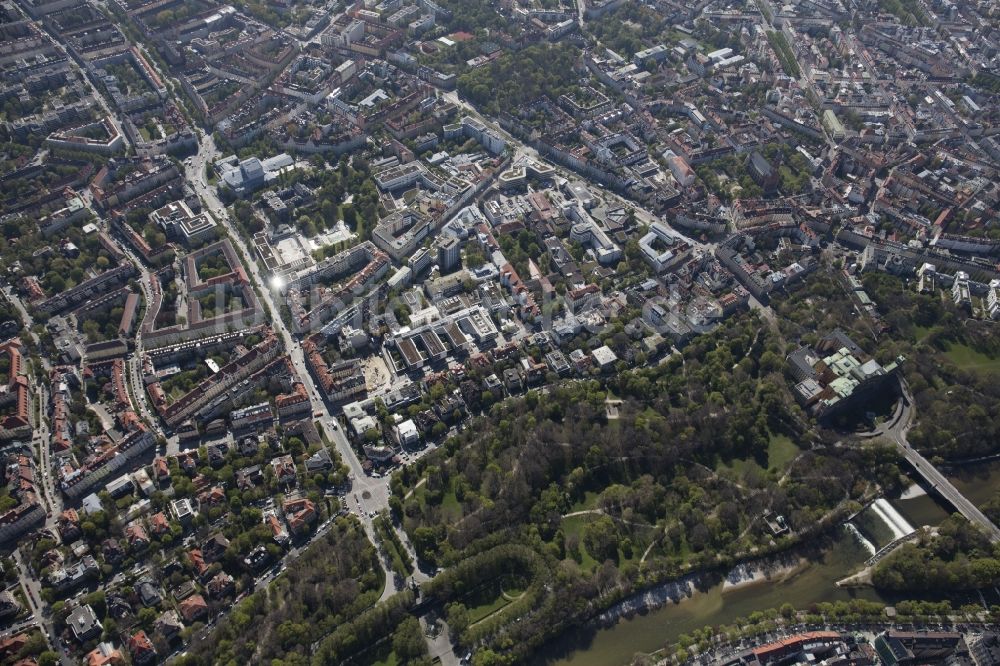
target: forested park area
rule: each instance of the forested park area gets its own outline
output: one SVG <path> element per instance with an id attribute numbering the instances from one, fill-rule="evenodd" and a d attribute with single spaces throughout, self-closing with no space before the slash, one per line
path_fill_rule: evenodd
<path id="1" fill-rule="evenodd" d="M 817 425 L 792 399 L 785 355 L 839 327 L 882 362 L 905 356 L 903 371 L 920 409 L 932 414 L 939 404 L 962 410 L 969 418 L 919 418 L 910 440 L 940 460 L 990 452 L 998 403 L 989 365 L 962 366 L 969 354 L 992 358 L 1000 346 L 991 330 L 935 296 L 917 294 L 896 278 L 867 274 L 863 280 L 889 330 L 879 334 L 857 312 L 836 271 L 820 272 L 792 293 L 773 299 L 774 324 L 754 312 L 737 315 L 658 363 L 601 379 L 563 380 L 518 397 L 490 404 L 434 454 L 398 471 L 391 480 L 391 520 L 413 543 L 419 561 L 412 563 L 384 520 L 379 522 L 380 539 L 398 552 L 391 565 L 402 574 L 415 565 L 437 574 L 415 594 L 408 589 L 373 607 L 382 583 L 373 580 L 375 549 L 346 520 L 322 547 L 336 561 L 353 551 L 356 567 L 334 569 L 321 580 L 298 570 L 314 561 L 303 557 L 271 593 L 257 591 L 213 637 L 238 664 L 252 654 L 282 655 L 276 663 L 384 663 L 384 657 L 423 663 L 414 614 L 432 611 L 447 620 L 457 650 L 476 649 L 478 664 L 515 663 L 570 627 L 582 625 L 613 604 L 638 591 L 698 571 L 718 576 L 735 564 L 825 537 L 866 500 L 906 483 L 895 448 L 883 442 L 844 445 L 845 434 Z M 910 578 L 932 590 L 945 585 L 968 589 L 995 577 L 996 552 L 960 518 L 943 523 L 938 534 L 902 548 L 877 569 L 875 585 L 905 593 Z M 277 628 L 266 646 L 248 641 L 259 621 Z M 789 531 L 776 531 L 766 518 L 783 516 Z M 187 659 L 201 663 L 197 648 Z"/>

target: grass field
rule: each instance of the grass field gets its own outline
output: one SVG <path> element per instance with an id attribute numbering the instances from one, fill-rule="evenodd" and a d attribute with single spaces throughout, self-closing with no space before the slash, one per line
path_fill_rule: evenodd
<path id="1" fill-rule="evenodd" d="M 578 564 L 582 570 L 593 571 L 600 563 L 588 551 L 583 542 L 584 529 L 588 523 L 598 518 L 598 514 L 583 514 L 563 518 L 561 524 L 562 531 L 566 537 L 574 536 L 578 538 L 580 558 Z M 639 526 L 630 530 L 623 525 L 619 523 L 619 528 L 623 537 L 628 536 L 632 542 L 632 548 L 629 557 L 619 546 L 617 558 L 619 566 L 630 562 L 637 563 L 656 531 L 654 526 Z M 567 551 L 566 560 L 576 560 L 573 556 Z"/>
<path id="2" fill-rule="evenodd" d="M 592 509 L 596 507 L 598 497 L 598 493 L 591 491 L 586 491 L 584 497 L 572 505 L 568 513 Z"/>
<path id="3" fill-rule="evenodd" d="M 1000 372 L 1000 358 L 992 358 L 965 345 L 959 344 L 951 344 L 944 353 L 955 365 L 962 369 L 969 370 L 974 370 L 991 374 Z"/>
<path id="4" fill-rule="evenodd" d="M 512 602 L 503 596 L 502 583 L 498 578 L 473 591 L 462 600 L 468 609 L 470 625 L 483 620 Z"/>
<path id="5" fill-rule="evenodd" d="M 454 483 L 457 477 L 451 480 L 447 490 L 442 494 L 441 499 L 440 507 L 443 514 L 453 521 L 459 521 L 463 516 L 463 510 L 461 505 L 457 499 L 454 489 Z M 421 486 L 413 489 L 413 495 L 422 505 L 427 503 L 425 486 Z"/>
<path id="6" fill-rule="evenodd" d="M 802 451 L 790 438 L 783 434 L 772 434 L 768 443 L 766 464 L 768 469 L 782 470 Z M 752 457 L 743 459 L 734 459 L 727 461 L 719 460 L 715 467 L 718 472 L 731 471 L 740 476 L 749 469 L 754 467 L 761 471 L 766 471 L 762 466 L 765 460 Z"/>
<path id="7" fill-rule="evenodd" d="M 458 477 L 455 477 L 450 480 L 448 491 L 442 497 L 441 509 L 443 514 L 450 516 L 452 520 L 458 520 L 462 518 L 463 512 L 462 508 L 457 499 L 454 489 L 454 484 Z"/>
<path id="8" fill-rule="evenodd" d="M 514 585 L 506 586 L 508 585 L 502 585 L 502 593 L 508 600 L 513 601 L 524 595 L 525 590 L 518 586 Z"/>
<path id="9" fill-rule="evenodd" d="M 724 461 L 720 459 L 716 466 L 716 471 L 720 472 L 728 470 L 738 475 L 743 475 L 749 468 L 754 467 L 759 470 L 764 471 L 757 461 L 751 458 L 745 459 L 734 459 L 728 461 Z"/>
<path id="10" fill-rule="evenodd" d="M 580 567 L 585 570 L 592 570 L 598 565 L 597 561 L 588 553 L 586 548 L 583 543 L 583 534 L 585 525 L 593 519 L 593 515 L 585 514 L 562 519 L 562 528 L 564 533 L 567 537 L 573 535 L 579 537 L 579 549 L 581 556 Z"/>
<path id="11" fill-rule="evenodd" d="M 790 438 L 783 434 L 772 434 L 769 442 L 768 451 L 768 465 L 770 469 L 783 469 L 799 454 L 801 450 Z"/>
<path id="12" fill-rule="evenodd" d="M 371 666 L 395 666 L 399 663 L 395 654 L 395 652 L 391 651 L 388 654 L 381 658 L 376 661 L 372 662 Z"/>

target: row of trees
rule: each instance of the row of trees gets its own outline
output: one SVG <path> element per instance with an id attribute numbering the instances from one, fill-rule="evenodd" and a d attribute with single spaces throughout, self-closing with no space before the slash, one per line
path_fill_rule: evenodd
<path id="1" fill-rule="evenodd" d="M 767 37 L 768 41 L 774 51 L 786 74 L 795 78 L 799 78 L 800 70 L 794 55 L 783 33 L 778 31 L 767 31 Z"/>
<path id="2" fill-rule="evenodd" d="M 382 548 L 394 571 L 399 577 L 405 577 L 411 572 L 413 564 L 408 552 L 403 545 L 386 514 L 378 516 L 372 521 L 381 542 Z"/>
<path id="3" fill-rule="evenodd" d="M 409 612 L 415 600 L 415 595 L 411 590 L 407 589 L 394 595 L 385 601 L 357 615 L 349 621 L 342 623 L 331 633 L 319 643 L 313 655 L 311 663 L 315 666 L 340 663 L 388 638 L 410 618 Z M 409 637 L 412 631 L 411 627 L 402 626 L 403 637 L 399 642 L 405 646 L 405 651 L 414 657 L 420 657 L 419 650 Z"/>

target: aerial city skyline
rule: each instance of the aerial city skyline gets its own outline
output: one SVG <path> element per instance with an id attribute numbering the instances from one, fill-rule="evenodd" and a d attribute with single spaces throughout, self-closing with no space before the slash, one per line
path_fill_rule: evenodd
<path id="1" fill-rule="evenodd" d="M 534 664 L 552 666 L 849 664 L 853 666 L 1000 665 L 1000 103 L 1000 7 L 970 0 L 365 0 L 0 0 L 0 573 L 0 666 Z"/>

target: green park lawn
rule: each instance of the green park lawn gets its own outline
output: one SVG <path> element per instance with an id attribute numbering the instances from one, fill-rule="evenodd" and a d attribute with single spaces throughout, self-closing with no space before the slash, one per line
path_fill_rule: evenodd
<path id="1" fill-rule="evenodd" d="M 564 533 L 567 537 L 573 535 L 579 537 L 579 549 L 581 556 L 580 567 L 584 570 L 592 570 L 597 567 L 598 562 L 588 553 L 583 541 L 583 535 L 586 524 L 592 520 L 593 516 L 588 514 L 573 516 L 562 519 L 562 528 Z"/>
<path id="2" fill-rule="evenodd" d="M 770 469 L 783 469 L 800 453 L 801 449 L 787 436 L 783 434 L 772 434 L 769 442 L 768 451 L 768 465 Z"/>
<path id="3" fill-rule="evenodd" d="M 595 570 L 601 562 L 595 559 L 588 551 L 583 542 L 584 529 L 588 523 L 597 518 L 597 514 L 584 514 L 562 518 L 561 525 L 565 537 L 576 536 L 579 540 L 580 561 L 577 563 L 582 570 L 591 571 Z M 637 537 L 634 532 L 631 537 L 634 541 L 630 558 L 626 556 L 620 547 L 618 550 L 618 566 L 628 563 L 638 564 L 643 553 L 649 544 L 653 534 L 657 529 L 653 526 L 644 529 L 640 528 L 641 534 Z M 566 556 L 569 560 L 574 559 L 568 552 Z M 515 596 L 513 592 L 509 592 L 509 596 Z"/>
<path id="4" fill-rule="evenodd" d="M 916 342 L 920 342 L 924 340 L 931 331 L 931 327 L 916 325 L 914 325 L 913 329 L 915 337 Z"/>
<path id="5" fill-rule="evenodd" d="M 1000 358 L 992 358 L 963 344 L 950 344 L 944 353 L 955 365 L 964 370 L 974 370 L 991 374 L 1000 372 Z"/>
<path id="6" fill-rule="evenodd" d="M 374 662 L 372 662 L 372 666 L 397 666 L 398 662 L 395 652 L 391 651 L 387 655 L 381 658 Z"/>
<path id="7" fill-rule="evenodd" d="M 582 498 L 572 505 L 568 513 L 592 509 L 596 507 L 597 502 L 599 495 L 597 492 L 591 491 L 586 491 L 583 498 Z"/>
<path id="8" fill-rule="evenodd" d="M 441 498 L 440 508 L 443 515 L 448 517 L 450 521 L 459 521 L 463 516 L 463 509 L 456 496 L 454 488 L 454 477 L 449 483 L 448 489 L 443 494 Z M 422 506 L 427 503 L 425 486 L 421 486 L 413 489 L 413 495 Z"/>
<path id="9" fill-rule="evenodd" d="M 470 625 L 478 622 L 507 606 L 511 601 L 504 596 L 501 579 L 495 579 L 474 590 L 462 600 L 468 610 Z"/>
<path id="10" fill-rule="evenodd" d="M 371 666 L 396 666 L 400 663 L 396 655 L 391 646 L 391 641 L 386 640 L 372 651 L 371 658 L 375 660 L 368 662 Z"/>
<path id="11" fill-rule="evenodd" d="M 451 517 L 452 520 L 458 520 L 462 518 L 463 510 L 455 494 L 454 485 L 457 478 L 452 478 L 449 484 L 449 488 L 442 498 L 441 509 L 443 514 Z"/>
<path id="12" fill-rule="evenodd" d="M 802 451 L 790 438 L 783 434 L 776 434 L 772 433 L 767 447 L 767 469 L 774 470 L 782 470 Z M 740 476 L 751 467 L 755 467 L 761 471 L 766 471 L 762 465 L 763 460 L 752 458 L 734 459 L 727 461 L 719 460 L 715 469 L 720 472 L 727 470 Z"/>

